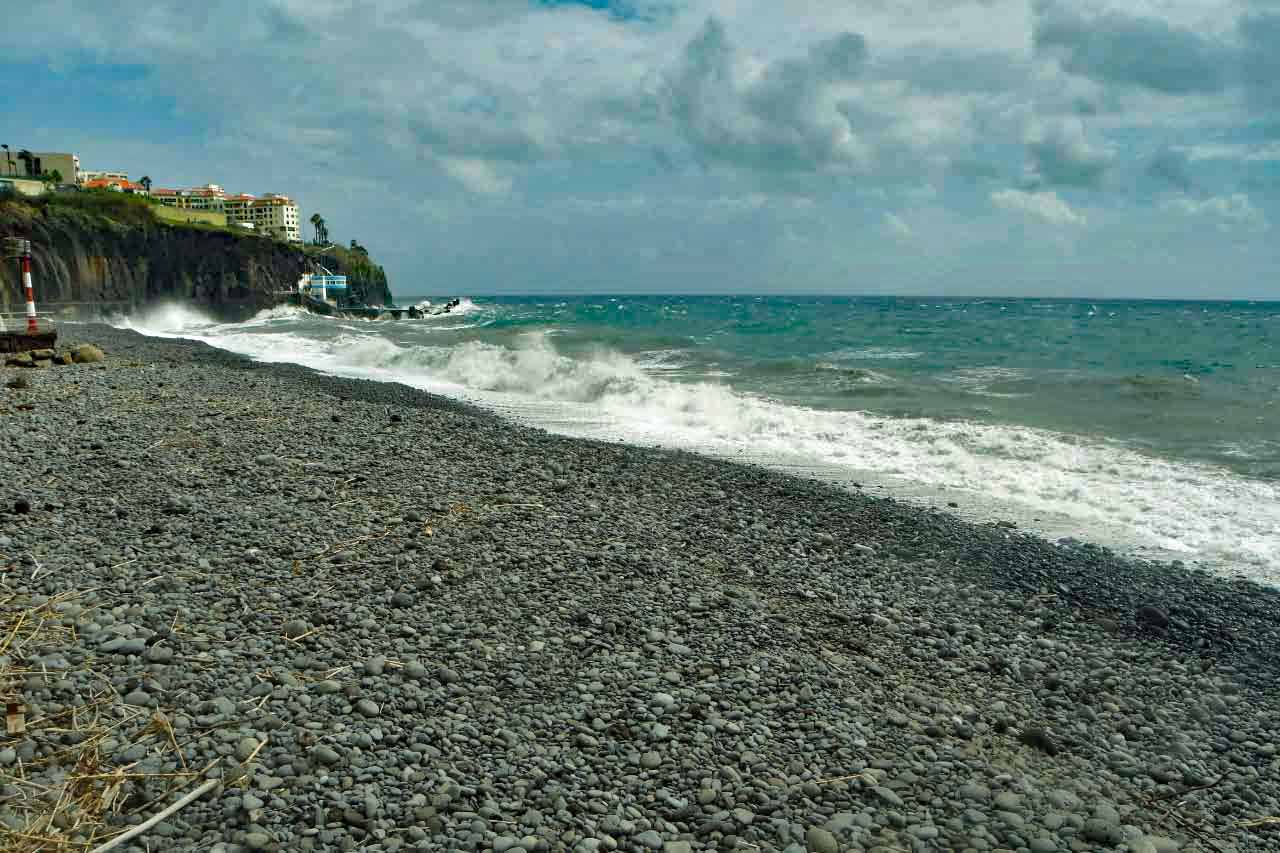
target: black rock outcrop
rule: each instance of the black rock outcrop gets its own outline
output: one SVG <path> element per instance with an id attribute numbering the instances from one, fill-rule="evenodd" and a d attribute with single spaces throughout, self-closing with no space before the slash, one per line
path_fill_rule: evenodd
<path id="1" fill-rule="evenodd" d="M 347 277 L 355 297 L 372 306 L 393 302 L 384 271 L 364 254 L 336 247 L 325 251 L 255 235 L 240 235 L 223 228 L 162 222 L 153 215 L 151 204 L 140 199 L 106 194 L 80 193 L 34 199 L 0 195 L 0 236 L 21 237 L 31 240 L 36 298 L 41 311 L 70 305 L 127 308 L 168 300 L 192 303 L 230 320 L 276 303 L 276 294 L 295 285 L 302 273 L 315 270 L 316 263 Z M 20 312 L 24 303 L 16 263 L 7 260 L 0 263 L 0 312 Z"/>

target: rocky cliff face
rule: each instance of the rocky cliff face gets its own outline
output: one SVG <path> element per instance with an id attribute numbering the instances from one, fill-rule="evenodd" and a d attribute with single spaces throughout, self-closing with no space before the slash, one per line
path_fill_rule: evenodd
<path id="1" fill-rule="evenodd" d="M 392 298 L 383 270 L 364 255 L 337 248 L 320 257 L 315 251 L 256 236 L 243 236 L 208 227 L 164 224 L 155 220 L 146 203 L 131 198 L 105 199 L 79 194 L 63 198 L 28 200 L 0 196 L 0 236 L 24 237 L 32 241 L 34 286 L 38 305 L 43 309 L 70 303 L 122 307 L 173 299 L 193 303 L 230 320 L 276 304 L 275 293 L 292 286 L 317 260 L 334 273 L 346 274 L 356 296 L 369 304 L 391 304 Z M 0 312 L 20 311 L 24 302 L 15 261 L 1 261 L 0 266 Z"/>

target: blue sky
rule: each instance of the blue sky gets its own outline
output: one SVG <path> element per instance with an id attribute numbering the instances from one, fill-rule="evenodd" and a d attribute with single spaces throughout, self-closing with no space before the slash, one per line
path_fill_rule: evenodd
<path id="1" fill-rule="evenodd" d="M 266 0 L 258 4 L 52 0 L 28 5 L 33 19 L 77 24 L 0 31 L 0 80 L 13 97 L 0 117 L 0 139 L 14 148 L 76 151 L 86 168 L 122 169 L 166 187 L 218 182 L 233 191 L 286 192 L 298 198 L 304 219 L 319 210 L 338 239 L 356 238 L 385 263 L 400 293 L 597 292 L 796 292 L 1280 298 L 1275 228 L 1280 218 L 1280 3 L 1269 0 L 1132 0 L 1123 4 L 1040 0 L 771 0 Z"/>

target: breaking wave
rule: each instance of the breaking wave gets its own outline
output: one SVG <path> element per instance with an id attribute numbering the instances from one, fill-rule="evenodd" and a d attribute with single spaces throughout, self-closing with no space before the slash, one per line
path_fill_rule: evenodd
<path id="1" fill-rule="evenodd" d="M 713 381 L 674 382 L 665 368 L 680 361 L 676 354 L 634 358 L 604 347 L 565 354 L 547 332 L 521 333 L 496 344 L 472 339 L 436 345 L 404 337 L 397 324 L 320 334 L 317 319 L 269 311 L 244 324 L 220 325 L 190 309 L 165 308 L 120 323 L 146 334 L 194 338 L 265 361 L 301 363 L 332 374 L 397 382 L 481 405 L 515 419 L 577 436 L 683 448 L 708 454 L 815 471 L 838 481 L 869 478 L 902 485 L 907 493 L 943 495 L 1031 520 L 1056 520 L 1061 531 L 1094 540 L 1250 570 L 1271 580 L 1280 562 L 1280 484 L 1244 478 L 1214 466 L 1161 459 L 1115 443 L 1028 427 L 826 410 L 788 404 Z M 960 376 L 961 383 L 978 390 L 1015 376 L 988 371 Z M 878 372 L 859 370 L 848 375 L 859 385 L 884 380 Z"/>

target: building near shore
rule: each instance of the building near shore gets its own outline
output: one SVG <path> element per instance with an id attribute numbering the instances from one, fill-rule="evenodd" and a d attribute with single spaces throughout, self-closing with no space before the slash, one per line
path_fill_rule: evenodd
<path id="1" fill-rule="evenodd" d="M 78 175 L 78 180 L 83 186 L 93 181 L 107 180 L 123 183 L 129 183 L 129 178 L 127 172 L 104 170 L 81 170 Z"/>
<path id="2" fill-rule="evenodd" d="M 224 198 L 224 210 L 230 223 L 253 225 L 253 229 L 292 242 L 301 242 L 298 207 L 290 197 L 281 194 L 269 193 L 259 198 L 246 193 Z"/>
<path id="3" fill-rule="evenodd" d="M 208 184 L 198 188 L 182 189 L 154 188 L 151 192 L 151 196 L 164 205 L 185 210 L 209 211 L 223 213 L 224 209 L 223 202 L 227 195 L 220 185 Z"/>
<path id="4" fill-rule="evenodd" d="M 37 179 L 50 177 L 56 172 L 60 175 L 62 184 L 73 184 L 77 182 L 80 174 L 80 164 L 79 157 L 73 153 L 53 152 L 32 152 L 24 150 L 16 151 L 8 150 L 0 161 L 0 177 Z"/>
<path id="5" fill-rule="evenodd" d="M 202 187 L 189 189 L 156 188 L 151 191 L 151 196 L 163 205 L 185 211 L 199 211 L 225 215 L 227 224 L 240 226 L 290 242 L 301 242 L 298 206 L 289 196 L 270 192 L 260 197 L 249 194 L 228 195 L 220 185 L 208 184 Z"/>
<path id="6" fill-rule="evenodd" d="M 80 188 L 87 190 L 103 190 L 144 195 L 148 193 L 143 186 L 124 179 L 106 178 L 97 178 L 83 181 Z"/>

